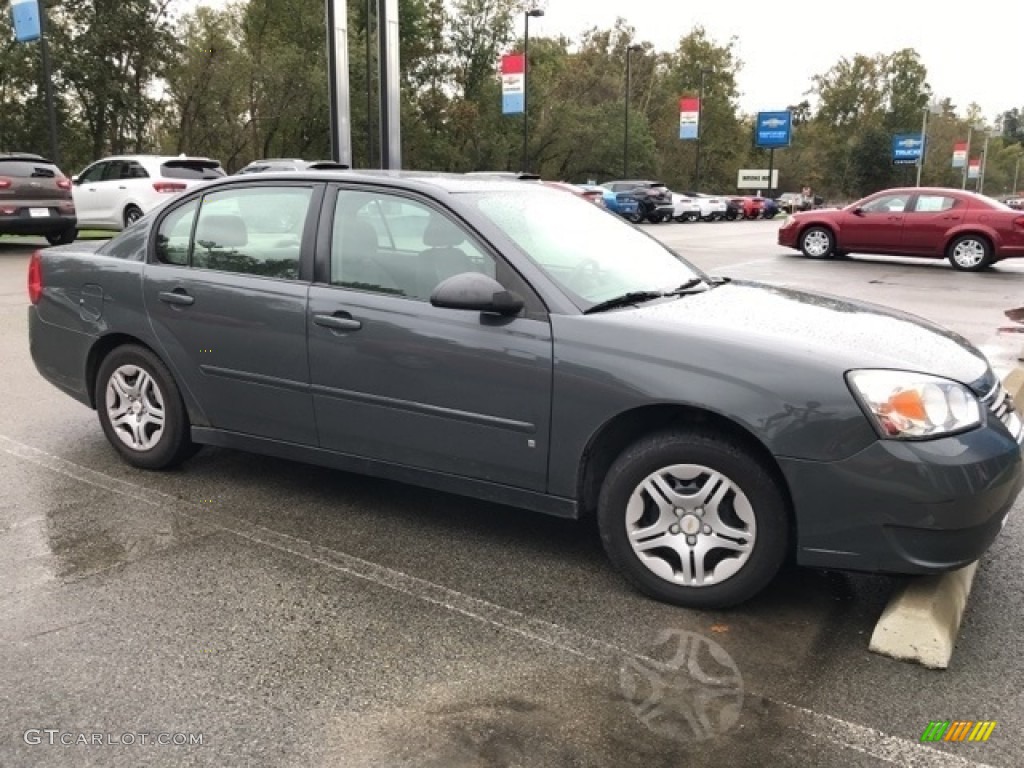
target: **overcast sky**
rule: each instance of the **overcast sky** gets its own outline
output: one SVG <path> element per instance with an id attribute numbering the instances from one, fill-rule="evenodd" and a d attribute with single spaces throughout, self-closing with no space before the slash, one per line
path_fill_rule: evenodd
<path id="1" fill-rule="evenodd" d="M 921 0 L 732 0 L 541 0 L 547 15 L 530 21 L 531 35 L 567 35 L 574 38 L 589 26 L 610 27 L 619 15 L 636 29 L 637 37 L 664 51 L 674 49 L 678 39 L 699 23 L 721 45 L 736 35 L 738 56 L 745 63 L 738 78 L 743 111 L 777 110 L 801 101 L 813 75 L 826 71 L 843 56 L 892 52 L 904 48 L 916 48 L 928 70 L 929 82 L 937 98 L 949 97 L 961 111 L 971 102 L 978 102 L 989 121 L 1008 109 L 1024 106 L 1024 0 L 986 0 L 973 4 L 955 3 L 947 5 Z M 183 5 L 200 4 L 223 5 L 223 0 L 184 0 Z M 946 9 L 960 9 L 960 19 Z"/>

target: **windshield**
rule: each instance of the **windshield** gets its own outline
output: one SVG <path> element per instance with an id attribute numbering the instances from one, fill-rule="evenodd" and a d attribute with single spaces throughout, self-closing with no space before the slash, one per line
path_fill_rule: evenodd
<path id="1" fill-rule="evenodd" d="M 537 265 L 585 309 L 626 293 L 642 291 L 669 291 L 702 274 L 655 239 L 635 228 L 616 215 L 575 196 L 544 190 L 533 189 L 527 192 L 474 193 L 476 207 L 522 250 Z"/>

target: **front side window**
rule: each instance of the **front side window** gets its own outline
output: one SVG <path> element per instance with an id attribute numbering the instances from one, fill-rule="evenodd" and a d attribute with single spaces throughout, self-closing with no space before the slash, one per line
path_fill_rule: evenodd
<path id="1" fill-rule="evenodd" d="M 163 219 L 159 227 L 156 239 L 156 252 L 157 258 L 161 263 L 180 266 L 188 266 L 192 231 L 196 213 L 198 209 L 198 201 L 192 201 L 173 211 Z"/>
<path id="2" fill-rule="evenodd" d="M 312 195 L 312 189 L 307 187 L 260 187 L 256 188 L 222 190 L 205 195 L 202 200 L 191 244 L 191 266 L 200 268 L 277 278 L 298 279 L 302 236 Z"/>
<path id="3" fill-rule="evenodd" d="M 574 196 L 552 191 L 532 189 L 524 192 L 490 192 L 473 194 L 472 201 L 479 211 L 499 228 L 520 250 L 564 289 L 587 306 L 630 292 L 673 290 L 701 274 L 658 241 L 627 223 L 619 217 Z"/>
<path id="4" fill-rule="evenodd" d="M 894 194 L 892 195 L 883 195 L 861 206 L 861 209 L 866 212 L 878 213 L 905 212 L 910 196 L 909 194 Z"/>
<path id="5" fill-rule="evenodd" d="M 79 182 L 92 183 L 97 182 L 102 180 L 103 176 L 110 164 L 109 162 L 101 162 L 93 165 L 86 169 L 78 178 Z"/>
<path id="6" fill-rule="evenodd" d="M 333 285 L 427 301 L 436 286 L 448 277 L 467 272 L 479 272 L 495 277 L 495 261 L 474 242 L 464 228 L 447 216 L 417 201 L 386 193 L 340 190 L 334 210 L 330 280 Z"/>

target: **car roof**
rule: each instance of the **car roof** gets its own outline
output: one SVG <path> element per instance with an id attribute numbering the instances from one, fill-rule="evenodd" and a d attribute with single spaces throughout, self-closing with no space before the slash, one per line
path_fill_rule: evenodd
<path id="1" fill-rule="evenodd" d="M 346 170 L 340 169 L 304 169 L 299 171 L 287 172 L 268 171 L 259 174 L 258 183 L 276 180 L 293 182 L 298 179 L 316 181 L 344 181 L 416 189 L 428 193 L 445 192 L 454 194 L 487 191 L 518 191 L 543 189 L 544 185 L 523 184 L 519 179 L 480 174 L 476 175 L 426 171 L 359 169 Z M 211 182 L 216 186 L 249 183 L 257 183 L 255 178 L 248 175 L 233 175 Z"/>
<path id="2" fill-rule="evenodd" d="M 24 160 L 52 162 L 37 154 L 32 153 L 14 152 L 0 152 L 0 159 L 19 160 Z"/>
<path id="3" fill-rule="evenodd" d="M 220 164 L 218 160 L 203 156 L 178 155 L 135 154 L 137 155 L 113 155 L 104 157 L 94 162 L 118 160 L 144 160 L 164 162 L 179 160 L 180 161 L 200 161 Z"/>

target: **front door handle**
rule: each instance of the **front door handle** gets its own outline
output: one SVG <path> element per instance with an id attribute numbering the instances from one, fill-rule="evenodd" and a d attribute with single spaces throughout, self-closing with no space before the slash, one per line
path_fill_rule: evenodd
<path id="1" fill-rule="evenodd" d="M 360 321 L 353 319 L 349 313 L 345 312 L 337 312 L 331 315 L 317 314 L 313 315 L 313 322 L 317 325 L 333 330 L 352 331 L 361 329 L 362 325 Z"/>
<path id="2" fill-rule="evenodd" d="M 164 302 L 173 305 L 188 306 L 194 304 L 194 298 L 180 289 L 176 289 L 173 291 L 163 291 L 158 294 L 158 298 Z"/>

